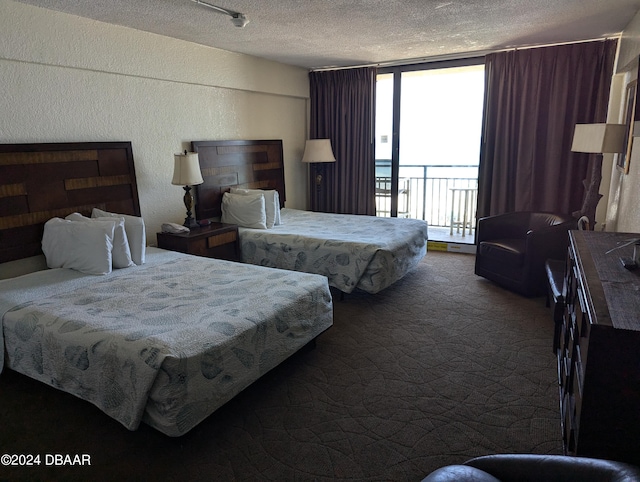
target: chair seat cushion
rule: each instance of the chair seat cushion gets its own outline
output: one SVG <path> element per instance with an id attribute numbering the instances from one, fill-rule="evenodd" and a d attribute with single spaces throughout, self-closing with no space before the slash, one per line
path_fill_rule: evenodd
<path id="1" fill-rule="evenodd" d="M 478 252 L 480 255 L 498 262 L 499 263 L 505 263 L 511 266 L 521 266 L 524 262 L 526 241 L 523 239 L 498 239 L 500 240 L 485 241 L 481 242 L 478 247 Z"/>

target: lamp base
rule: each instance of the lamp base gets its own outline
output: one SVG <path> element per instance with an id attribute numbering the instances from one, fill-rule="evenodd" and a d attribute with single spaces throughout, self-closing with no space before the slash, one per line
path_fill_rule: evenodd
<path id="1" fill-rule="evenodd" d="M 183 226 L 190 228 L 190 229 L 199 228 L 200 226 L 197 222 L 193 217 L 189 215 L 185 219 Z"/>
<path id="2" fill-rule="evenodd" d="M 193 201 L 193 197 L 191 193 L 191 186 L 187 185 L 188 186 L 184 186 L 185 194 L 183 198 L 184 203 L 186 208 L 186 216 L 185 221 L 183 225 L 191 229 L 200 227 L 196 220 L 192 217 Z"/>
<path id="3" fill-rule="evenodd" d="M 587 179 L 583 180 L 583 184 L 585 188 L 584 198 L 581 210 L 573 212 L 574 217 L 578 218 L 585 215 L 589 221 L 589 229 L 594 231 L 596 222 L 595 218 L 597 206 L 601 197 L 603 197 L 599 192 L 602 176 L 602 154 L 599 154 L 597 160 L 592 160 L 590 177 L 590 181 L 587 185 Z"/>
<path id="4" fill-rule="evenodd" d="M 622 258 L 619 258 L 622 265 L 625 269 L 632 271 L 637 269 L 638 268 L 638 264 L 633 259 L 629 258 L 625 258 L 621 257 Z"/>

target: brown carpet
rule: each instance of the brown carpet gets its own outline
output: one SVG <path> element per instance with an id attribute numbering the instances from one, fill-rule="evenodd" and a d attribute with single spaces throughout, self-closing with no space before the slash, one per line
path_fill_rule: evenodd
<path id="1" fill-rule="evenodd" d="M 0 480 L 299 480 L 380 480 L 417 481 L 437 467 L 489 453 L 561 453 L 555 358 L 552 353 L 553 322 L 542 298 L 525 299 L 473 275 L 474 256 L 430 251 L 417 269 L 395 285 L 376 295 L 357 293 L 335 301 L 335 325 L 318 339 L 316 350 L 299 353 L 261 379 L 182 438 L 171 439 L 145 425 L 131 433 L 90 404 L 6 369 L 0 378 L 0 454 L 40 454 L 42 463 L 39 467 L 0 467 Z M 90 454 L 91 466 L 44 466 L 46 454 Z"/>

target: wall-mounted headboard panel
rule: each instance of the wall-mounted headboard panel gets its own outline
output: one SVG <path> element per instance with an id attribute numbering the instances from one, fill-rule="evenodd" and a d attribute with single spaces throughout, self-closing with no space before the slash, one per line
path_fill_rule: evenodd
<path id="1" fill-rule="evenodd" d="M 192 141 L 192 151 L 198 153 L 204 183 L 197 186 L 195 190 L 196 203 L 195 210 L 197 219 L 207 219 L 221 216 L 221 203 L 223 194 L 233 187 L 238 187 L 252 189 L 274 189 L 278 191 L 282 208 L 285 201 L 285 187 L 282 140 L 228 140 L 226 141 Z"/>
<path id="2" fill-rule="evenodd" d="M 73 212 L 79 212 L 89 217 L 93 206 L 107 211 L 140 216 L 139 202 L 131 142 L 101 142 L 96 143 L 0 144 L 0 263 L 42 254 L 41 245 L 44 224 L 52 217 L 64 217 Z"/>

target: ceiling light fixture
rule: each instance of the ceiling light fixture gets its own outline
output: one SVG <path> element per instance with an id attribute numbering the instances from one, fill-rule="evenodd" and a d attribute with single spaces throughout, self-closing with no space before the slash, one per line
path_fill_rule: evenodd
<path id="1" fill-rule="evenodd" d="M 190 0 L 196 3 L 205 6 L 217 12 L 230 16 L 232 21 L 233 25 L 239 28 L 245 27 L 249 22 L 249 21 L 243 13 L 238 12 L 221 7 L 210 4 L 201 0 Z"/>

